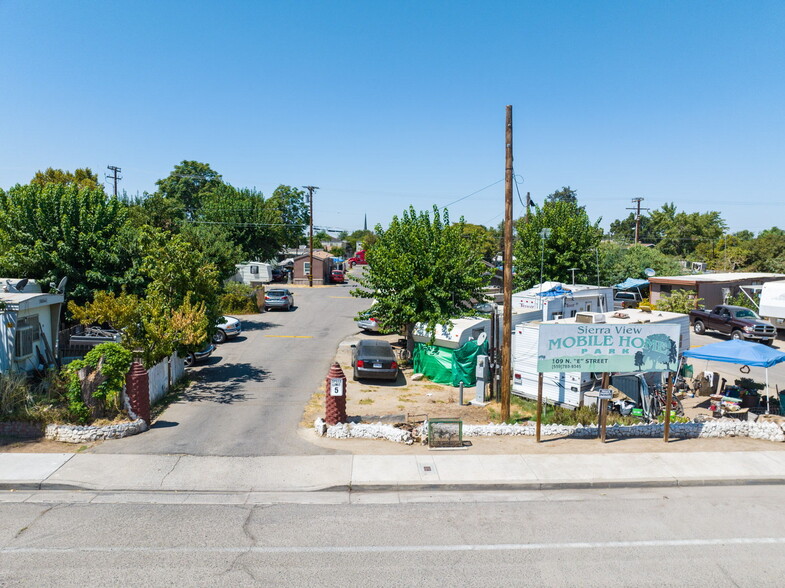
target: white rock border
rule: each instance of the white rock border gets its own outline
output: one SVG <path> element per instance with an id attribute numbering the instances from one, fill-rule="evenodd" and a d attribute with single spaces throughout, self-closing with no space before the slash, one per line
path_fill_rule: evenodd
<path id="1" fill-rule="evenodd" d="M 777 442 L 785 442 L 785 423 L 740 421 L 735 419 L 722 419 L 703 422 L 671 423 L 670 433 L 673 438 L 709 438 L 746 437 Z M 382 439 L 399 443 L 412 444 L 417 440 L 427 441 L 427 422 L 414 430 L 414 434 L 406 430 L 382 423 L 368 424 L 356 424 L 350 423 L 328 426 L 320 417 L 315 422 L 314 427 L 317 435 L 340 439 L 358 438 L 373 439 Z M 463 425 L 462 432 L 464 437 L 519 436 L 535 436 L 536 430 L 534 422 L 525 424 L 511 424 Z M 606 428 L 606 436 L 610 438 L 656 438 L 664 436 L 664 423 L 622 426 L 617 424 Z M 542 437 L 563 436 L 582 439 L 599 437 L 599 425 L 592 426 L 547 424 L 542 426 L 541 431 Z"/>
<path id="2" fill-rule="evenodd" d="M 140 418 L 132 421 L 103 426 L 86 426 L 55 424 L 47 425 L 44 436 L 46 439 L 74 444 L 102 440 L 122 438 L 144 432 L 149 428 L 146 422 Z"/>

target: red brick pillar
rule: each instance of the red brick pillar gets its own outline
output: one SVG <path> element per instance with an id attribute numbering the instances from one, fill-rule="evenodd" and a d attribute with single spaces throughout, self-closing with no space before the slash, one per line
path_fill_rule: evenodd
<path id="1" fill-rule="evenodd" d="M 148 373 L 139 362 L 133 362 L 129 371 L 126 377 L 126 393 L 128 397 L 131 410 L 136 414 L 138 418 L 141 418 L 149 425 L 151 421 L 149 391 L 149 380 Z"/>
<path id="2" fill-rule="evenodd" d="M 326 378 L 325 385 L 325 422 L 329 425 L 334 425 L 338 423 L 343 423 L 347 421 L 346 408 L 346 383 L 347 379 L 339 364 L 336 361 L 331 367 Z"/>

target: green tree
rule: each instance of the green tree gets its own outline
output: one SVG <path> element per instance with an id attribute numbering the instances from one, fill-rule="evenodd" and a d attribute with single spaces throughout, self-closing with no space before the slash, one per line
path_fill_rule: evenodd
<path id="1" fill-rule="evenodd" d="M 716 241 L 725 233 L 726 225 L 719 212 L 711 211 L 704 213 L 690 213 L 682 212 L 676 213 L 670 226 L 666 229 L 658 245 L 659 249 L 667 254 L 675 255 L 682 259 L 686 259 L 693 254 L 700 243 Z"/>
<path id="2" fill-rule="evenodd" d="M 494 258 L 499 252 L 499 240 L 496 232 L 481 225 L 466 223 L 464 226 L 464 236 L 472 245 L 476 249 L 478 253 L 485 261 L 492 262 Z"/>
<path id="3" fill-rule="evenodd" d="M 103 190 L 103 186 L 99 183 L 97 174 L 93 173 L 90 168 L 78 168 L 73 172 L 56 169 L 49 167 L 43 172 L 37 171 L 30 183 L 30 184 L 42 187 L 48 184 L 62 184 L 79 188 L 86 188 Z"/>
<path id="4" fill-rule="evenodd" d="M 746 243 L 745 247 L 748 253 L 746 270 L 751 271 L 781 273 L 785 273 L 785 232 L 777 227 L 773 227 L 759 233 L 757 237 Z"/>
<path id="5" fill-rule="evenodd" d="M 94 290 L 119 291 L 121 285 L 126 282 L 128 268 L 133 265 L 128 256 L 128 251 L 123 247 L 127 209 L 124 203 L 99 189 L 89 188 L 80 189 L 73 185 L 49 183 L 42 187 L 37 185 L 15 186 L 6 193 L 0 190 L 0 274 L 34 278 L 46 283 L 68 277 L 69 298 L 82 302 L 90 299 Z"/>
<path id="6" fill-rule="evenodd" d="M 683 271 L 679 263 L 675 258 L 666 255 L 654 248 L 641 245 L 626 246 L 610 242 L 602 242 L 599 247 L 599 263 L 602 284 L 618 284 L 627 278 L 646 279 L 645 269 L 649 268 L 654 269 L 657 275 L 681 275 Z"/>
<path id="7" fill-rule="evenodd" d="M 182 206 L 187 216 L 191 216 L 200 208 L 202 197 L 222 184 L 222 176 L 210 168 L 209 164 L 185 160 L 175 166 L 173 171 L 167 177 L 156 182 L 160 196 L 169 199 Z"/>
<path id="8" fill-rule="evenodd" d="M 622 243 L 635 243 L 635 230 L 636 222 L 634 213 L 630 213 L 626 218 L 613 221 L 610 226 L 610 235 L 613 239 Z M 645 215 L 641 215 L 639 222 L 638 242 L 650 244 L 655 243 L 659 240 L 652 229 L 652 222 L 651 218 Z"/>
<path id="9" fill-rule="evenodd" d="M 547 202 L 563 202 L 573 204 L 577 204 L 577 191 L 568 186 L 565 186 L 549 195 L 545 198 Z"/>
<path id="10" fill-rule="evenodd" d="M 354 296 L 376 299 L 373 311 L 382 328 L 389 331 L 405 329 L 409 347 L 413 347 L 412 330 L 415 322 L 422 322 L 432 329 L 438 324 L 446 324 L 467 311 L 466 302 L 473 299 L 482 300 L 486 279 L 483 275 L 484 267 L 480 255 L 463 236 L 464 230 L 463 221 L 450 225 L 447 209 L 441 212 L 434 206 L 432 219 L 428 212 L 417 212 L 412 206 L 399 217 L 394 216 L 388 228 L 376 227 L 377 241 L 367 254 L 368 268 L 358 279 L 359 287 L 351 292 Z"/>
<path id="11" fill-rule="evenodd" d="M 542 207 L 537 206 L 528 223 L 523 218 L 516 221 L 518 238 L 514 250 L 515 288 L 528 288 L 540 282 L 541 267 L 543 280 L 552 280 L 570 283 L 572 274 L 571 268 L 576 268 L 575 275 L 576 281 L 593 281 L 596 276 L 596 250 L 600 242 L 601 232 L 598 221 L 592 224 L 584 208 L 573 202 L 558 200 L 545 202 Z M 548 236 L 542 237 L 543 228 L 549 231 Z"/>

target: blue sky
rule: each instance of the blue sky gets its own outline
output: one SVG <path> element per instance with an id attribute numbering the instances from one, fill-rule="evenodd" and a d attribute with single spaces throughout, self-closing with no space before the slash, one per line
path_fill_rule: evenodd
<path id="1" fill-rule="evenodd" d="M 644 197 L 643 206 L 654 209 L 669 201 L 689 212 L 720 211 L 731 231 L 785 226 L 785 3 L 779 1 L 493 2 L 379 1 L 357 2 L 36 1 L 0 0 L 0 188 L 28 182 L 37 169 L 89 167 L 103 176 L 108 164 L 122 167 L 121 188 L 132 194 L 151 191 L 184 158 L 207 162 L 231 184 L 270 193 L 278 184 L 319 186 L 313 215 L 318 226 L 351 230 L 388 221 L 411 204 L 419 210 L 446 205 L 495 182 L 500 182 L 449 207 L 451 217 L 487 225 L 501 222 L 504 207 L 504 105 L 513 104 L 515 165 L 522 193 L 530 192 L 535 203 L 566 184 L 574 188 L 593 220 L 603 217 L 602 226 L 627 215 L 633 197 Z"/>

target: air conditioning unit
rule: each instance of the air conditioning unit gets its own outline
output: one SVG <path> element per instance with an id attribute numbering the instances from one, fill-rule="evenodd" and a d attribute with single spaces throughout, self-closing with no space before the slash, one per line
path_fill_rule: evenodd
<path id="1" fill-rule="evenodd" d="M 584 323 L 597 324 L 606 323 L 606 319 L 605 314 L 601 313 L 591 312 L 584 312 L 577 312 L 575 316 L 576 323 Z"/>

